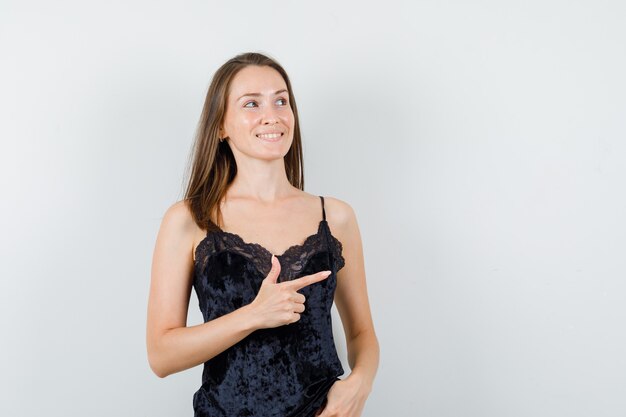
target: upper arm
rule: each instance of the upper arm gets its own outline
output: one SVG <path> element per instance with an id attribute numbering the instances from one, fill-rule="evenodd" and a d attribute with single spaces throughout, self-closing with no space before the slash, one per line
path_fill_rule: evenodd
<path id="1" fill-rule="evenodd" d="M 338 199 L 332 198 L 326 215 L 331 218 L 334 226 L 333 235 L 342 242 L 342 253 L 346 264 L 337 274 L 337 283 L 334 300 L 341 319 L 346 336 L 349 341 L 363 331 L 373 330 L 373 325 L 367 291 L 362 243 L 359 229 L 355 212 L 349 204 Z"/>
<path id="2" fill-rule="evenodd" d="M 148 357 L 155 350 L 160 336 L 170 329 L 186 326 L 193 269 L 192 249 L 195 224 L 192 219 L 187 207 L 180 201 L 171 206 L 164 215 L 157 237 L 152 260 L 150 292 L 149 293 L 147 320 L 147 339 Z"/>

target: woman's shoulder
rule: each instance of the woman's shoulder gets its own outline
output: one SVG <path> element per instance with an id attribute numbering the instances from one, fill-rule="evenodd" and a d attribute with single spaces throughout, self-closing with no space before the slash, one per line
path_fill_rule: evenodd
<path id="1" fill-rule="evenodd" d="M 195 221 L 188 201 L 184 200 L 180 200 L 170 205 L 165 212 L 162 221 L 162 227 L 166 227 L 170 229 L 174 229 L 181 235 L 194 241 L 198 239 L 198 237 L 204 234 L 203 229 L 198 226 Z"/>
<path id="2" fill-rule="evenodd" d="M 182 242 L 191 248 L 195 255 L 195 249 L 199 243 L 203 240 L 206 235 L 206 231 L 196 224 L 188 201 L 184 200 L 180 200 L 172 204 L 167 208 L 163 217 L 161 229 L 169 230 L 169 235 L 171 239 L 175 239 Z"/>
<path id="3" fill-rule="evenodd" d="M 332 230 L 336 230 L 340 236 L 342 231 L 354 220 L 355 214 L 351 205 L 346 201 L 331 195 L 321 195 L 324 199 L 324 208 L 326 215 L 327 222 L 330 224 Z"/>
<path id="4" fill-rule="evenodd" d="M 338 220 L 344 218 L 350 215 L 351 212 L 353 212 L 352 206 L 346 201 L 339 198 L 335 196 L 329 195 L 321 195 L 324 199 L 324 204 L 327 215 L 330 215 L 330 211 Z"/>
<path id="5" fill-rule="evenodd" d="M 163 219 L 168 222 L 178 224 L 179 226 L 183 226 L 189 223 L 193 223 L 193 219 L 190 206 L 187 200 L 180 200 L 170 205 L 166 210 Z"/>

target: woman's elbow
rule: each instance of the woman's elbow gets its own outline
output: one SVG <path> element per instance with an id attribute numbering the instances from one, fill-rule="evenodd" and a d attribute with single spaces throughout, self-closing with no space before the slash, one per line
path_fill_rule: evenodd
<path id="1" fill-rule="evenodd" d="M 164 378 L 171 374 L 164 365 L 164 362 L 158 352 L 156 348 L 153 344 L 148 343 L 147 350 L 147 355 L 148 361 L 150 368 L 154 374 L 160 378 Z"/>

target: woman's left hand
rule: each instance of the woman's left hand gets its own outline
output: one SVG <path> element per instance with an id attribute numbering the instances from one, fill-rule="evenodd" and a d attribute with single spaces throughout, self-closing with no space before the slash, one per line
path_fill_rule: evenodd
<path id="1" fill-rule="evenodd" d="M 367 398 L 371 392 L 371 388 L 361 376 L 353 373 L 344 379 L 336 381 L 331 387 L 328 393 L 325 407 L 321 409 L 321 414 L 315 414 L 319 417 L 360 417 Z"/>

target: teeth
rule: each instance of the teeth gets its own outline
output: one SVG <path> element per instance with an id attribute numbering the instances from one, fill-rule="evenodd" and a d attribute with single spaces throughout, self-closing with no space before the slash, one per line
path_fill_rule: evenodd
<path id="1" fill-rule="evenodd" d="M 282 135 L 282 133 L 273 133 L 271 134 L 263 134 L 257 135 L 257 137 L 262 138 L 269 139 L 276 138 Z"/>

